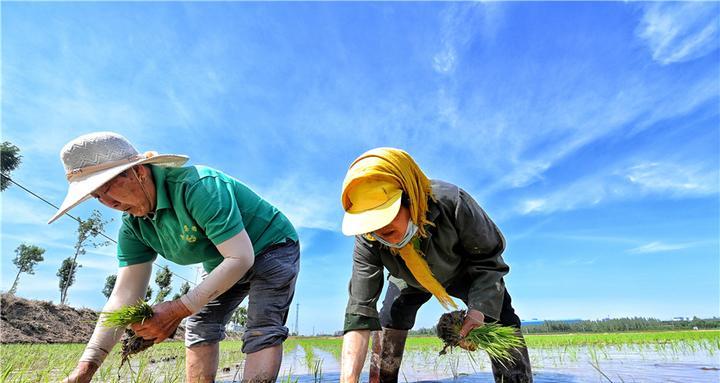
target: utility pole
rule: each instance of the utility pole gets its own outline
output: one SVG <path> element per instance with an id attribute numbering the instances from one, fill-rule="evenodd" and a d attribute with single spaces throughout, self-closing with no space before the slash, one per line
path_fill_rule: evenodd
<path id="1" fill-rule="evenodd" d="M 296 309 L 295 328 L 295 335 L 298 336 L 299 334 L 299 303 L 297 303 L 296 305 Z"/>

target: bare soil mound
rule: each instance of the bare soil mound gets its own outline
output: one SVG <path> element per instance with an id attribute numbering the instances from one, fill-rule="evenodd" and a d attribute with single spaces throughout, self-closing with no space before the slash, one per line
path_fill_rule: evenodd
<path id="1" fill-rule="evenodd" d="M 29 300 L 9 294 L 0 294 L 0 343 L 86 343 L 91 337 L 98 318 L 98 313 L 86 308 L 78 309 L 63 305 L 56 305 L 48 301 Z M 184 328 L 182 324 L 177 330 L 175 336 L 170 341 L 184 339 Z"/>
<path id="2" fill-rule="evenodd" d="M 63 305 L 55 305 L 51 302 L 43 301 L 29 300 L 9 294 L 1 294 L 0 299 L 0 343 L 86 343 L 91 336 L 97 320 L 98 314 L 90 309 L 77 309 Z"/>

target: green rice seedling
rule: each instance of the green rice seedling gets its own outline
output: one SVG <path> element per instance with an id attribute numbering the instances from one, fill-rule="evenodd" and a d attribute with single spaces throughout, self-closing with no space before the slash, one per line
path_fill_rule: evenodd
<path id="1" fill-rule="evenodd" d="M 1 371 L 0 372 L 0 381 L 4 382 L 9 380 L 9 378 L 13 371 L 15 367 L 12 363 L 4 362 L 4 366 L 3 366 Z"/>
<path id="2" fill-rule="evenodd" d="M 305 356 L 305 363 L 308 370 L 309 371 L 313 368 L 315 357 L 312 345 L 310 344 L 302 344 L 302 348 Z"/>
<path id="3" fill-rule="evenodd" d="M 443 314 L 440 319 L 437 325 L 437 336 L 444 341 L 444 348 L 440 351 L 440 355 L 444 355 L 448 349 L 459 345 L 461 341 L 467 342 L 472 350 L 482 349 L 487 352 L 491 359 L 495 360 L 503 364 L 507 363 L 511 364 L 515 362 L 510 350 L 523 346 L 523 341 L 516 334 L 516 329 L 512 327 L 495 324 L 486 324 L 470 331 L 464 338 L 460 336 L 460 332 L 465 316 L 465 310 L 459 310 L 449 313 Z"/>
<path id="4" fill-rule="evenodd" d="M 323 376 L 322 370 L 322 366 L 323 360 L 321 359 L 316 359 L 314 365 L 312 369 L 313 377 L 313 381 L 314 383 L 318 383 L 322 381 L 322 374 Z"/>
<path id="5" fill-rule="evenodd" d="M 292 372 L 292 368 L 290 368 L 285 377 L 285 378 L 281 380 L 281 383 L 297 383 L 299 382 L 299 378 L 293 378 Z"/>
<path id="6" fill-rule="evenodd" d="M 130 356 L 143 351 L 149 348 L 154 344 L 153 340 L 145 339 L 136 335 L 135 332 L 127 327 L 132 324 L 141 323 L 153 316 L 153 309 L 147 302 L 140 300 L 137 304 L 125 306 L 117 310 L 109 312 L 103 312 L 104 317 L 103 326 L 108 327 L 116 327 L 125 328 L 125 332 L 121 341 L 121 353 L 122 359 L 120 364 L 120 368 L 129 360 Z"/>
<path id="7" fill-rule="evenodd" d="M 135 323 L 141 323 L 148 318 L 152 317 L 153 313 L 152 307 L 147 302 L 140 300 L 136 304 L 123 307 L 117 310 L 109 312 L 103 312 L 104 318 L 103 325 L 106 327 L 126 327 Z"/>
<path id="8" fill-rule="evenodd" d="M 607 379 L 609 383 L 614 383 L 600 368 L 597 359 L 594 360 L 590 362 L 590 364 L 594 369 L 606 379 Z"/>

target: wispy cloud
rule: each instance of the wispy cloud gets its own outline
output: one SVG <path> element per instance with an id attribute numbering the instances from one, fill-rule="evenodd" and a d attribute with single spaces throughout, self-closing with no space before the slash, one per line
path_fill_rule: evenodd
<path id="1" fill-rule="evenodd" d="M 580 257 L 576 257 L 568 260 L 563 263 L 566 266 L 583 266 L 595 264 L 599 258 L 599 257 L 584 258 Z"/>
<path id="2" fill-rule="evenodd" d="M 395 146 L 409 150 L 429 176 L 453 182 L 468 190 L 495 218 L 506 213 L 509 243 L 519 252 L 531 242 L 530 261 L 513 267 L 518 271 L 540 267 L 549 272 L 561 266 L 589 264 L 588 279 L 606 280 L 605 255 L 630 250 L 641 253 L 695 242 L 667 225 L 646 225 L 647 200 L 673 199 L 667 215 L 682 214 L 689 232 L 709 235 L 703 208 L 680 213 L 685 206 L 717 207 L 712 197 L 718 194 L 717 133 L 718 70 L 709 59 L 718 40 L 717 23 L 717 4 L 560 4 L 542 9 L 543 15 L 559 20 L 575 17 L 576 23 L 555 23 L 537 16 L 537 4 L 457 3 L 359 5 L 351 10 L 333 3 L 278 3 L 269 8 L 233 2 L 211 7 L 201 4 L 160 4 L 150 7 L 116 3 L 59 7 L 54 3 L 10 6 L 3 25 L 3 137 L 18 144 L 26 157 L 14 176 L 59 204 L 67 187 L 57 153 L 69 139 L 92 130 L 118 130 L 142 150 L 189 154 L 192 164 L 206 164 L 239 178 L 284 212 L 301 232 L 305 260 L 313 266 L 297 296 L 309 313 L 325 303 L 309 298 L 314 288 L 333 286 L 340 309 L 350 267 L 351 240 L 338 233 L 342 215 L 339 199 L 342 178 L 351 160 L 373 146 Z M 65 218 L 49 227 L 43 221 L 54 212 L 11 190 L 3 192 L 3 278 L 11 271 L 13 250 L 22 240 L 48 247 L 48 258 L 57 261 L 72 254 L 76 224 Z M 83 258 L 89 261 L 79 272 L 89 301 L 102 299 L 99 288 L 115 267 L 114 248 L 104 248 Z M 639 212 L 622 227 L 588 218 L 605 213 L 597 207 L 617 200 Z M 45 296 L 57 297 L 55 265 L 45 262 L 43 273 Z M 551 278 L 531 279 L 530 284 L 545 280 L 551 295 L 561 281 Z M 648 275 L 684 265 L 670 262 L 652 268 Z M 336 270 L 324 285 L 315 284 L 314 276 Z M 714 255 L 698 245 L 683 251 L 703 256 Z M 91 202 L 72 211 L 81 217 L 94 206 Z M 195 269 L 178 267 L 177 271 L 194 280 Z M 562 255 L 554 252 L 559 242 L 569 244 Z M 552 214 L 586 208 L 588 214 Z M 612 17 L 592 17 L 598 7 Z M 542 256 L 542 247 L 562 256 Z M 108 231 L 117 233 L 117 220 Z M 578 287 L 577 294 L 593 294 Z"/>
<path id="3" fill-rule="evenodd" d="M 702 164 L 695 164 L 688 166 L 684 166 L 672 163 L 663 163 L 649 162 L 633 166 L 627 169 L 625 176 L 630 183 L 637 185 L 644 190 L 661 192 L 666 191 L 675 195 L 704 195 L 718 193 L 718 172 L 710 169 L 703 169 Z"/>
<path id="4" fill-rule="evenodd" d="M 276 180 L 268 187 L 260 190 L 260 194 L 283 212 L 290 220 L 296 228 L 310 228 L 330 230 L 338 230 L 341 214 L 341 208 L 339 202 L 340 186 L 326 182 L 309 182 L 301 176 L 297 175 Z"/>
<path id="5" fill-rule="evenodd" d="M 502 21 L 502 13 L 501 4 L 491 3 L 473 2 L 475 3 L 466 3 L 450 4 L 441 14 L 441 47 L 432 58 L 432 65 L 435 71 L 441 74 L 452 74 L 464 52 L 470 43 L 477 38 L 481 38 L 487 41 L 492 41 L 498 28 Z"/>
<path id="6" fill-rule="evenodd" d="M 720 7 L 717 2 L 669 2 L 665 3 L 650 3 L 644 6 L 644 14 L 640 25 L 637 31 L 638 36 L 647 43 L 652 53 L 653 59 L 665 65 L 692 60 L 703 56 L 718 48 L 718 29 L 720 25 Z"/>
<path id="7" fill-rule="evenodd" d="M 590 174 L 569 183 L 560 188 L 541 195 L 525 199 L 520 202 L 517 212 L 521 214 L 542 213 L 549 213 L 589 207 L 604 202 L 641 198 L 648 195 L 659 195 L 671 198 L 679 198 L 705 196 L 716 194 L 720 191 L 718 183 L 719 171 L 710 164 L 697 162 L 682 163 L 666 162 L 644 162 L 636 165 L 619 165 L 617 169 L 609 168 L 594 174 Z"/>
<path id="8" fill-rule="evenodd" d="M 672 251 L 686 249 L 695 245 L 690 243 L 678 244 L 669 244 L 657 241 L 634 248 L 627 250 L 628 253 L 635 254 L 642 254 L 662 252 L 668 252 Z"/>
<path id="9" fill-rule="evenodd" d="M 661 122 L 688 115 L 718 97 L 716 72 L 700 71 L 686 82 L 681 84 L 668 78 L 654 79 L 632 71 L 618 74 L 618 78 L 599 81 L 581 74 L 592 69 L 566 66 L 559 62 L 554 64 L 552 72 L 564 73 L 556 78 L 548 71 L 548 83 L 538 86 L 536 93 L 524 98 L 513 92 L 501 93 L 492 98 L 492 90 L 478 93 L 450 85 L 439 86 L 432 108 L 439 124 L 445 127 L 442 134 L 428 134 L 427 141 L 449 153 L 466 158 L 463 170 L 478 175 L 478 192 L 481 197 L 491 197 L 509 190 L 529 187 L 545 180 L 546 174 L 575 154 L 600 141 L 657 128 Z M 533 201 L 525 210 L 535 210 L 541 201 Z M 529 75 L 521 69 L 515 74 L 520 80 Z M 441 165 L 440 170 L 452 174 L 453 169 Z M 420 102 L 416 110 L 422 115 L 424 105 Z M 630 151 L 622 156 L 631 156 L 637 154 Z M 504 85 L 510 88 L 522 92 L 520 88 Z M 523 81 L 508 79 L 510 83 Z"/>
<path id="10" fill-rule="evenodd" d="M 42 214 L 38 214 L 38 211 L 43 211 L 37 207 L 39 207 L 38 203 L 32 201 L 28 198 L 20 198 L 18 193 L 7 193 L 3 192 L 2 211 L 2 220 L 4 224 L 17 225 L 24 224 L 37 225 L 41 225 L 47 222 L 47 219 Z"/>
<path id="11" fill-rule="evenodd" d="M 629 245 L 627 246 L 636 245 L 643 242 L 635 238 L 624 236 L 618 236 L 587 233 L 559 232 L 553 232 L 541 231 L 533 234 L 532 240 L 537 240 L 539 239 L 566 242 L 575 242 L 587 244 L 587 243 L 616 244 Z M 512 236 L 512 240 L 523 239 L 523 236 Z"/>

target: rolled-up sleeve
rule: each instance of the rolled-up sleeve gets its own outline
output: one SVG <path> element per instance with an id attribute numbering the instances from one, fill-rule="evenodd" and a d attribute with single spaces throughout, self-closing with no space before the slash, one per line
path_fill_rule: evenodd
<path id="1" fill-rule="evenodd" d="M 499 320 L 505 289 L 503 278 L 508 272 L 509 268 L 502 258 L 502 253 L 505 248 L 505 240 L 497 227 L 471 196 L 460 188 L 458 203 L 456 209 L 456 222 L 458 235 L 463 248 L 467 255 L 467 269 L 472 280 L 468 297 L 468 307 L 479 311 L 494 320 Z"/>
<path id="2" fill-rule="evenodd" d="M 359 330 L 379 330 L 380 326 L 377 305 L 383 286 L 383 266 L 379 255 L 371 251 L 367 243 L 357 236 L 353 253 L 353 266 L 351 279 L 349 285 L 349 298 L 345 316 L 344 331 Z"/>

